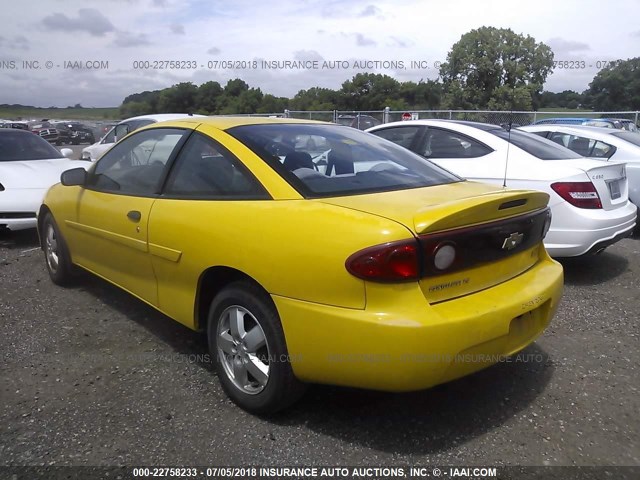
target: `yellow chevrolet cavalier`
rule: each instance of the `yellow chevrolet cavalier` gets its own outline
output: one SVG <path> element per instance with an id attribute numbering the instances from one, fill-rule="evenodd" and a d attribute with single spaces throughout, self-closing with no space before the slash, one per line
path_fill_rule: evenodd
<path id="1" fill-rule="evenodd" d="M 232 400 L 253 413 L 271 413 L 289 405 L 302 395 L 305 383 L 315 382 L 389 391 L 419 390 L 472 373 L 524 348 L 543 332 L 558 307 L 562 291 L 563 269 L 547 255 L 542 242 L 551 222 L 545 193 L 503 189 L 462 179 L 395 144 L 352 128 L 310 121 L 245 118 L 194 118 L 161 123 L 135 131 L 114 146 L 90 169 L 67 170 L 46 195 L 37 220 L 48 271 L 55 284 L 69 283 L 77 266 L 102 277 L 192 329 L 206 332 L 222 386 Z"/>

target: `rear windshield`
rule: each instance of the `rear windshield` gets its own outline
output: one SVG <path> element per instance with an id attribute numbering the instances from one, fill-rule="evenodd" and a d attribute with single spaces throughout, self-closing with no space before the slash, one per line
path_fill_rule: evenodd
<path id="1" fill-rule="evenodd" d="M 620 131 L 618 132 L 612 132 L 611 135 L 615 136 L 633 144 L 637 146 L 640 146 L 640 134 L 638 133 L 633 132 L 629 131 Z"/>
<path id="2" fill-rule="evenodd" d="M 503 129 L 496 129 L 489 132 L 507 141 L 528 153 L 542 160 L 556 160 L 579 159 L 584 157 L 574 152 L 551 141 L 530 133 L 513 129 L 509 132 Z"/>
<path id="3" fill-rule="evenodd" d="M 0 132 L 0 162 L 17 161 L 38 160 L 64 158 L 60 152 L 37 134 L 20 130 L 4 130 Z"/>
<path id="4" fill-rule="evenodd" d="M 323 197 L 380 192 L 438 185 L 461 181 L 460 178 L 417 155 L 384 139 L 345 126 L 316 124 L 269 124 L 241 126 L 232 128 L 226 131 L 251 149 L 284 178 L 305 197 Z"/>

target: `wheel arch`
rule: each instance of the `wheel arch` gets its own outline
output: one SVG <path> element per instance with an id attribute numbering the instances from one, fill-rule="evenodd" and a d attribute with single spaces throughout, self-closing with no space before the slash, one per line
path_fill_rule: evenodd
<path id="1" fill-rule="evenodd" d="M 46 204 L 42 204 L 39 209 L 37 216 L 37 232 L 39 240 L 40 249 L 44 249 L 42 234 L 43 222 L 45 217 L 47 213 L 52 214 L 51 211 Z"/>
<path id="2" fill-rule="evenodd" d="M 260 289 L 271 304 L 276 308 L 274 303 L 269 293 L 262 285 L 249 275 L 237 269 L 226 266 L 212 266 L 203 271 L 198 281 L 194 310 L 194 319 L 195 329 L 199 331 L 206 331 L 208 318 L 209 308 L 214 297 L 224 288 L 231 283 L 239 281 L 247 281 Z"/>

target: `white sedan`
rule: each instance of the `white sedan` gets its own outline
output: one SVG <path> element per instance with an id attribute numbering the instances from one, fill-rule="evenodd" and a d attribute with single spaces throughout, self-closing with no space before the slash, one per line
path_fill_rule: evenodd
<path id="1" fill-rule="evenodd" d="M 0 129 L 0 229 L 19 230 L 36 227 L 36 215 L 46 191 L 53 185 L 60 182 L 61 173 L 69 169 L 81 166 L 85 168 L 90 165 L 88 162 L 71 160 L 67 158 L 74 153 L 71 149 L 64 149 L 60 152 L 41 137 L 28 131 L 13 129 Z"/>
<path id="2" fill-rule="evenodd" d="M 627 174 L 629 186 L 629 198 L 635 205 L 640 206 L 640 133 L 625 130 L 594 127 L 546 124 L 544 125 L 533 125 L 519 128 L 522 130 L 533 133 L 553 141 L 570 149 L 583 156 L 605 161 L 621 161 L 627 163 Z"/>
<path id="3" fill-rule="evenodd" d="M 179 119 L 185 119 L 199 117 L 204 117 L 203 115 L 191 114 L 178 114 L 169 113 L 165 114 L 152 114 L 133 117 L 123 120 L 106 133 L 106 135 L 97 142 L 83 149 L 81 153 L 82 160 L 95 161 L 99 158 L 120 139 L 127 135 L 127 134 L 144 126 L 163 121 Z"/>
<path id="4" fill-rule="evenodd" d="M 499 126 L 472 122 L 439 120 L 418 120 L 389 123 L 371 128 L 367 131 L 410 149 L 452 172 L 469 179 L 516 188 L 541 190 L 549 194 L 553 219 L 544 245 L 553 257 L 568 257 L 600 252 L 610 245 L 631 234 L 636 222 L 636 207 L 628 200 L 628 186 L 624 163 L 614 162 L 605 163 L 585 158 L 551 141 L 514 129 L 508 131 Z"/>

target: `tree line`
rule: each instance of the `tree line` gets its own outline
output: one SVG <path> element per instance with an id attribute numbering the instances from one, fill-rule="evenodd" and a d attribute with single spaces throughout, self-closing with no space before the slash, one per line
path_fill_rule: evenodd
<path id="1" fill-rule="evenodd" d="M 282 112 L 286 110 L 381 110 L 386 107 L 396 110 L 455 109 L 481 110 L 537 110 L 543 108 L 581 108 L 605 111 L 624 110 L 640 110 L 640 57 L 611 62 L 596 74 L 586 91 L 580 93 L 569 90 L 558 93 L 543 91 L 544 82 L 555 66 L 552 48 L 527 35 L 517 34 L 511 30 L 483 26 L 465 34 L 453 46 L 440 68 L 439 79 L 401 82 L 387 75 L 370 73 L 359 73 L 343 83 L 339 90 L 317 87 L 301 90 L 292 98 L 278 97 L 251 86 L 239 78 L 230 80 L 223 86 L 218 82 L 210 81 L 198 86 L 186 81 L 165 89 L 132 94 L 126 97 L 120 107 L 120 114 L 124 117 L 153 113 L 176 112 L 191 112 L 211 115 L 240 113 L 244 114 Z"/>

